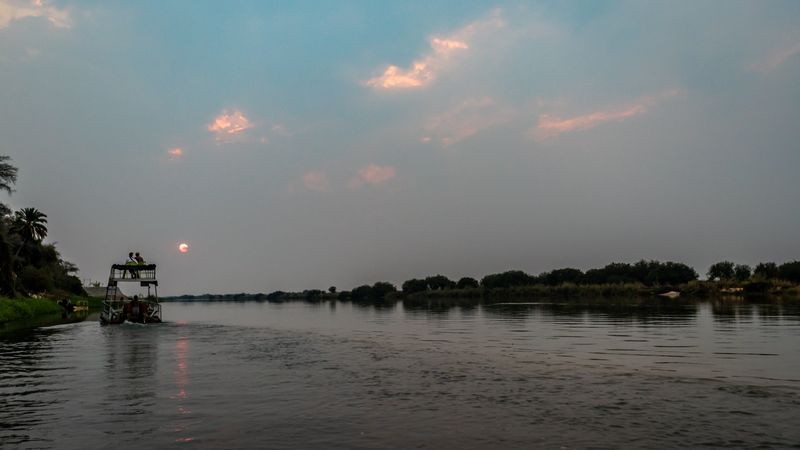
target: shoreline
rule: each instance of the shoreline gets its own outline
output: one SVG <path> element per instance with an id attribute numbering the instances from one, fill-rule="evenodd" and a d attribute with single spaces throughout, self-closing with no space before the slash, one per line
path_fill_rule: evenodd
<path id="1" fill-rule="evenodd" d="M 64 309 L 53 300 L 47 299 L 25 298 L 10 299 L 8 298 L 0 298 L 0 323 L 12 322 L 17 320 L 32 319 L 41 316 L 60 314 Z"/>
<path id="2" fill-rule="evenodd" d="M 669 301 L 716 300 L 737 301 L 754 299 L 779 300 L 800 300 L 800 286 L 783 283 L 759 281 L 744 283 L 734 283 L 703 281 L 695 281 L 679 285 L 647 286 L 638 283 L 620 284 L 596 284 L 526 285 L 492 288 L 479 287 L 460 289 L 429 289 L 424 291 L 407 293 L 402 291 L 389 292 L 380 297 L 355 298 L 351 292 L 327 292 L 319 290 L 308 290 L 301 292 L 285 292 L 277 291 L 269 294 L 255 293 L 183 295 L 162 297 L 161 302 L 190 302 L 194 301 L 209 302 L 219 301 L 242 302 L 287 302 L 296 301 L 315 302 L 338 301 L 366 304 L 386 304 L 402 301 L 408 304 L 443 301 L 471 303 L 488 303 L 545 300 L 569 303 L 591 302 L 648 301 Z"/>
<path id="3" fill-rule="evenodd" d="M 4 326 L 11 323 L 29 320 L 34 320 L 49 316 L 60 316 L 63 312 L 63 308 L 54 300 L 43 298 L 19 298 L 11 299 L 3 297 L 0 300 L 0 326 Z M 87 300 L 90 313 L 97 310 L 101 307 L 102 299 L 91 297 L 80 297 L 79 300 Z"/>

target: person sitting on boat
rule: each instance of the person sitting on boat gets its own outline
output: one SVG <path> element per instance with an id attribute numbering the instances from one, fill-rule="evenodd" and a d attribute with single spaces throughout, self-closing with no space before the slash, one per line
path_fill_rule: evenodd
<path id="1" fill-rule="evenodd" d="M 125 316 L 128 321 L 139 323 L 143 323 L 145 318 L 144 309 L 144 305 L 138 300 L 138 295 L 134 295 L 133 299 L 125 305 L 124 310 Z"/>
<path id="2" fill-rule="evenodd" d="M 135 259 L 138 265 L 145 265 L 146 263 L 144 259 L 140 254 L 141 253 L 137 252 L 135 254 Z"/>

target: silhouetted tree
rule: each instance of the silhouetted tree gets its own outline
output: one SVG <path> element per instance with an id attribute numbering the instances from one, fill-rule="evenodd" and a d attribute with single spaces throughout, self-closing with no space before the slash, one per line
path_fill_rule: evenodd
<path id="1" fill-rule="evenodd" d="M 15 184 L 17 180 L 17 173 L 18 169 L 6 161 L 10 161 L 10 156 L 0 155 L 0 190 L 5 191 L 10 195 L 14 192 L 11 186 Z M 11 213 L 11 211 L 4 203 L 0 202 L 0 217 L 5 216 Z"/>
<path id="2" fill-rule="evenodd" d="M 503 273 L 487 275 L 481 281 L 481 285 L 487 289 L 504 288 L 527 285 L 531 284 L 531 277 L 523 271 L 515 270 L 511 270 Z"/>
<path id="3" fill-rule="evenodd" d="M 396 292 L 396 288 L 393 284 L 386 282 L 376 282 L 372 287 L 371 291 L 371 295 L 374 300 L 384 300 L 388 294 Z"/>
<path id="4" fill-rule="evenodd" d="M 708 269 L 707 276 L 709 280 L 729 280 L 734 278 L 734 274 L 735 264 L 729 261 L 723 261 L 714 264 Z"/>
<path id="5" fill-rule="evenodd" d="M 449 279 L 445 276 L 437 274 L 437 275 L 426 278 L 427 287 L 432 290 L 438 290 L 451 289 L 455 287 L 456 283 Z"/>
<path id="6" fill-rule="evenodd" d="M 753 275 L 758 278 L 765 279 L 773 279 L 778 278 L 779 271 L 776 263 L 772 262 L 765 263 L 760 263 L 754 268 Z"/>
<path id="7" fill-rule="evenodd" d="M 574 268 L 563 268 L 540 274 L 538 278 L 542 283 L 552 286 L 556 286 L 568 283 L 578 284 L 582 282 L 584 275 L 582 271 Z"/>
<path id="8" fill-rule="evenodd" d="M 14 256 L 19 256 L 20 252 L 26 245 L 39 242 L 46 237 L 48 231 L 46 226 L 47 220 L 47 216 L 40 211 L 34 208 L 24 208 L 15 212 L 12 220 L 11 231 L 19 236 L 22 240 Z"/>
<path id="9" fill-rule="evenodd" d="M 778 275 L 780 279 L 797 283 L 800 283 L 800 261 L 794 261 L 781 264 L 778 268 Z"/>
<path id="10" fill-rule="evenodd" d="M 747 265 L 740 265 L 735 265 L 734 272 L 734 278 L 738 281 L 745 281 L 749 279 L 751 275 L 751 268 Z"/>
<path id="11" fill-rule="evenodd" d="M 425 291 L 429 288 L 426 280 L 418 279 L 411 279 L 404 282 L 401 287 L 402 291 L 406 295 Z"/>
<path id="12" fill-rule="evenodd" d="M 338 289 L 334 286 L 332 286 L 328 288 L 328 292 L 331 294 L 335 294 L 337 290 Z"/>
<path id="13" fill-rule="evenodd" d="M 673 262 L 669 262 L 661 263 L 656 261 L 652 261 L 648 264 L 650 269 L 644 279 L 639 281 L 649 286 L 656 285 L 674 285 L 687 283 L 698 278 L 697 272 L 692 268 L 685 264 Z M 634 265 L 634 272 L 636 272 L 636 265 Z"/>
<path id="14" fill-rule="evenodd" d="M 469 277 L 461 277 L 456 284 L 457 289 L 470 289 L 479 287 L 479 282 L 473 278 Z"/>
<path id="15" fill-rule="evenodd" d="M 586 283 L 591 284 L 615 284 L 636 282 L 637 280 L 634 275 L 633 270 L 631 265 L 626 263 L 611 263 L 600 269 L 593 269 L 586 271 L 584 278 Z"/>
<path id="16" fill-rule="evenodd" d="M 12 297 L 16 297 L 16 284 L 15 280 L 16 276 L 13 269 L 13 263 L 11 245 L 9 241 L 5 225 L 0 219 L 0 294 Z"/>
<path id="17" fill-rule="evenodd" d="M 352 289 L 351 294 L 351 300 L 355 302 L 366 301 L 372 299 L 372 287 L 368 285 L 363 285 Z"/>

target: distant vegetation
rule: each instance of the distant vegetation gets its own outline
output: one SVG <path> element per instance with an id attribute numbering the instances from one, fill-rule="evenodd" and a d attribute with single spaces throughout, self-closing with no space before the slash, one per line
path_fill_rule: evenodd
<path id="1" fill-rule="evenodd" d="M 58 297 L 71 294 L 76 295 L 85 295 L 80 281 L 74 274 L 78 270 L 75 265 L 62 259 L 54 244 L 43 244 L 48 233 L 47 215 L 35 208 L 23 208 L 15 212 L 0 202 L 0 295 L 10 297 L 40 295 L 47 297 Z M 17 168 L 9 163 L 9 157 L 0 155 L 0 189 L 11 195 L 14 191 L 11 186 L 17 182 Z"/>
<path id="2" fill-rule="evenodd" d="M 434 299 L 518 300 L 537 298 L 610 297 L 649 297 L 672 291 L 691 297 L 707 297 L 727 295 L 779 295 L 796 297 L 800 295 L 800 261 L 794 261 L 779 265 L 775 263 L 760 263 L 755 269 L 725 261 L 712 265 L 707 272 L 708 281 L 699 281 L 698 273 L 687 264 L 644 260 L 634 263 L 612 263 L 600 268 L 583 271 L 573 268 L 561 268 L 533 276 L 517 269 L 485 276 L 479 280 L 468 277 L 452 280 L 440 274 L 405 281 L 398 290 L 392 283 L 382 282 L 359 286 L 349 291 L 339 291 L 333 286 L 326 291 L 314 289 L 297 292 L 276 291 L 268 294 L 224 294 L 185 295 L 169 298 L 173 300 L 272 301 L 315 301 L 332 300 L 375 303 L 393 302 L 401 299 L 408 302 L 424 301 Z"/>

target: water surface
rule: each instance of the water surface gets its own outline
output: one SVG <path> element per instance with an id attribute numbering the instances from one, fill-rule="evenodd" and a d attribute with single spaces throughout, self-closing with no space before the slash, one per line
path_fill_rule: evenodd
<path id="1" fill-rule="evenodd" d="M 0 335 L 0 441 L 4 448 L 462 448 L 677 448 L 709 446 L 786 448 L 800 443 L 800 308 L 795 304 L 704 303 L 675 304 L 660 302 L 644 308 L 596 307 L 545 304 L 499 304 L 449 308 L 360 306 L 347 303 L 210 303 L 164 304 L 164 325 L 101 326 L 93 320 Z"/>

